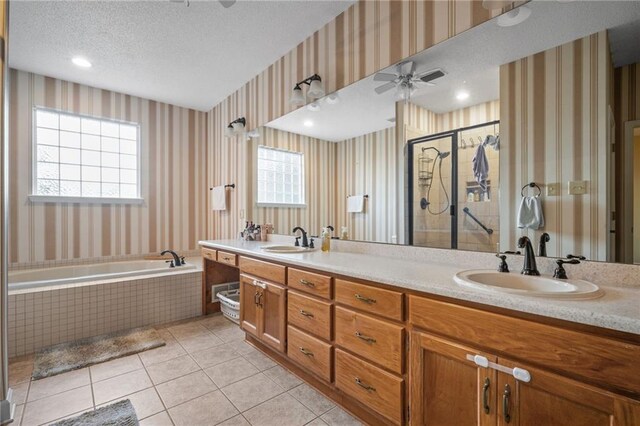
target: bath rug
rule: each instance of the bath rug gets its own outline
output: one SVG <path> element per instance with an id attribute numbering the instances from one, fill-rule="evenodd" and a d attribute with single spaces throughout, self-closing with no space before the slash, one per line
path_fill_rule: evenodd
<path id="1" fill-rule="evenodd" d="M 51 426 L 135 426 L 139 425 L 138 419 L 134 408 L 129 399 L 126 399 L 97 409 L 93 411 L 86 412 L 78 416 L 60 421 L 52 424 Z"/>
<path id="2" fill-rule="evenodd" d="M 165 345 L 164 341 L 155 329 L 147 327 L 132 329 L 81 339 L 76 341 L 59 344 L 43 349 L 36 353 L 32 378 L 36 380 L 108 361 Z"/>

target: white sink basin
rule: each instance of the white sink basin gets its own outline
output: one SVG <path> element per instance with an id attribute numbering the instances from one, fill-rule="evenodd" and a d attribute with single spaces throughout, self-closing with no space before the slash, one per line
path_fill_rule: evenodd
<path id="1" fill-rule="evenodd" d="M 280 245 L 275 245 L 271 246 L 262 246 L 261 248 L 263 251 L 275 253 L 297 253 L 313 251 L 313 249 L 298 246 Z"/>
<path id="2" fill-rule="evenodd" d="M 570 300 L 593 299 L 601 296 L 603 292 L 598 286 L 590 282 L 582 280 L 564 280 L 541 276 L 529 276 L 516 273 L 504 273 L 488 270 L 468 270 L 457 273 L 454 277 L 455 282 L 463 286 L 494 293 L 504 293 L 547 298 Z"/>

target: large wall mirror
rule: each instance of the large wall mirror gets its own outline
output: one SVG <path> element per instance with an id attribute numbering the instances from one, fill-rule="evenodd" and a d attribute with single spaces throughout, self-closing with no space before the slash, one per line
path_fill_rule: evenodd
<path id="1" fill-rule="evenodd" d="M 481 251 L 514 250 L 518 236 L 528 235 L 546 256 L 582 255 L 591 260 L 640 263 L 640 238 L 632 232 L 640 226 L 640 113 L 637 103 L 640 63 L 640 5 L 636 2 L 533 2 L 477 27 L 256 129 L 249 141 L 252 166 L 249 178 L 251 206 L 247 216 L 258 223 L 273 222 L 278 233 L 289 234 L 294 226 L 304 226 L 313 236 L 331 224 L 339 237 L 343 228 L 352 240 Z M 290 152 L 302 154 L 300 167 L 292 165 Z"/>

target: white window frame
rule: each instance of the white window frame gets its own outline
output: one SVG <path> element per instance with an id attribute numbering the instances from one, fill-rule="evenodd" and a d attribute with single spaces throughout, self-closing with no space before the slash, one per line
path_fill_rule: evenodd
<path id="1" fill-rule="evenodd" d="M 303 152 L 294 151 L 272 147 L 265 145 L 257 145 L 255 153 L 255 168 L 256 172 L 254 181 L 256 190 L 255 191 L 255 203 L 257 207 L 288 208 L 306 208 L 306 179 L 305 156 Z M 258 152 L 260 148 L 276 151 L 279 151 L 291 154 L 296 154 L 301 156 L 301 203 L 276 203 L 260 202 L 258 201 L 259 195 L 259 175 L 258 170 L 259 154 Z"/>
<path id="2" fill-rule="evenodd" d="M 140 204 L 144 203 L 144 199 L 141 194 L 142 190 L 142 158 L 141 127 L 140 123 L 98 116 L 77 113 L 60 109 L 38 106 L 34 106 L 32 110 L 32 137 L 31 180 L 29 200 L 33 202 L 69 203 L 102 204 Z M 37 176 L 37 130 L 36 117 L 37 111 L 42 111 L 74 116 L 81 119 L 84 118 L 117 124 L 121 124 L 133 126 L 137 128 L 136 154 L 137 167 L 136 172 L 137 182 L 136 184 L 137 196 L 132 198 L 116 197 L 99 197 L 77 196 L 47 195 L 36 194 Z"/>

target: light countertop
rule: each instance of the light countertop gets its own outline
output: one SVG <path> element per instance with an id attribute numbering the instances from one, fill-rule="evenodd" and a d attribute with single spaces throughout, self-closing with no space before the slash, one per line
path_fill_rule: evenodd
<path id="1" fill-rule="evenodd" d="M 640 335 L 640 289 L 634 288 L 600 286 L 606 294 L 594 300 L 564 301 L 499 293 L 489 293 L 460 286 L 454 282 L 453 276 L 460 271 L 473 268 L 446 263 L 426 262 L 367 254 L 339 251 L 323 252 L 318 249 L 310 252 L 281 254 L 265 252 L 260 248 L 275 243 L 235 240 L 209 240 L 198 242 L 203 246 L 216 249 L 227 250 L 264 259 L 385 284 L 402 289 L 406 289 L 528 313 L 584 324 L 606 328 Z M 494 265 L 490 264 L 486 269 L 492 269 Z"/>

